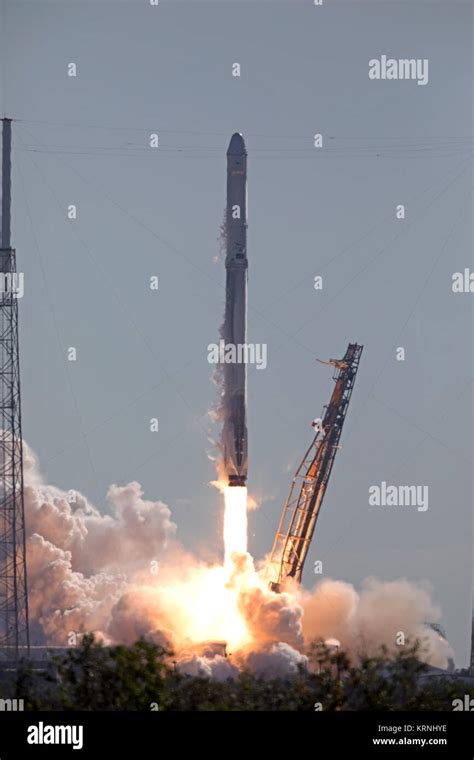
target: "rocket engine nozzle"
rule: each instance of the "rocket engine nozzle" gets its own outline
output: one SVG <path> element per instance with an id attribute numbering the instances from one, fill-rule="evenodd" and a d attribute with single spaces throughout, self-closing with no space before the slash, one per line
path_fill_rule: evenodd
<path id="1" fill-rule="evenodd" d="M 229 476 L 228 485 L 230 487 L 245 487 L 246 485 L 246 475 L 244 476 L 235 475 L 231 475 Z"/>

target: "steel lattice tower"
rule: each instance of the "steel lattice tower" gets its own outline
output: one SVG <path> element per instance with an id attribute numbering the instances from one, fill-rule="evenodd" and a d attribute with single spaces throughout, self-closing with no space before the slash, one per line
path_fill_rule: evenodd
<path id="1" fill-rule="evenodd" d="M 21 417 L 18 325 L 18 294 L 16 290 L 16 256 L 10 240 L 11 208 L 11 120 L 5 118 L 1 120 L 3 125 L 2 176 L 2 232 L 0 254 L 0 659 L 16 663 L 21 655 L 29 655 L 29 635 L 25 535 L 23 472 L 23 459 Z"/>
<path id="2" fill-rule="evenodd" d="M 274 542 L 270 560 L 270 566 L 273 576 L 269 584 L 271 589 L 276 592 L 283 590 L 285 581 L 290 577 L 301 583 L 302 572 L 333 466 L 356 377 L 363 346 L 356 344 L 349 344 L 343 359 L 325 362 L 335 367 L 334 375 L 335 387 L 321 424 L 312 443 L 306 452 L 293 479 Z"/>

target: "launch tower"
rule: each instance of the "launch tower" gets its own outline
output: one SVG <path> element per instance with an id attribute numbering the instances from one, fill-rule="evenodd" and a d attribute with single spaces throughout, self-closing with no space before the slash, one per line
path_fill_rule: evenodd
<path id="1" fill-rule="evenodd" d="M 18 293 L 15 250 L 11 246 L 10 224 L 11 218 L 11 119 L 3 118 L 2 123 L 2 219 L 0 258 L 0 662 L 5 661 L 17 663 L 20 654 L 29 654 L 29 638 L 25 535 L 23 480 L 23 461 L 20 392 L 18 325 Z"/>
<path id="2" fill-rule="evenodd" d="M 292 481 L 272 550 L 270 564 L 273 579 L 270 583 L 270 588 L 277 592 L 282 591 L 286 578 L 293 578 L 300 583 L 305 561 L 339 444 L 343 425 L 354 385 L 363 346 L 350 343 L 343 360 L 329 360 L 334 369 L 335 387 L 321 423 L 316 425 L 316 435 L 304 456 Z"/>

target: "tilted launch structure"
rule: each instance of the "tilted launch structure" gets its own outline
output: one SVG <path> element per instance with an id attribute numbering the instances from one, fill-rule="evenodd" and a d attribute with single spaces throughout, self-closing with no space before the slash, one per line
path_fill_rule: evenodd
<path id="1" fill-rule="evenodd" d="M 269 585 L 273 591 L 279 592 L 284 589 L 285 581 L 291 577 L 300 583 L 305 561 L 326 490 L 336 454 L 355 381 L 363 346 L 350 343 L 342 360 L 331 360 L 327 363 L 333 366 L 335 385 L 329 404 L 325 409 L 323 419 L 315 425 L 316 434 L 297 470 L 292 482 L 272 548 L 269 568 L 272 579 Z"/>

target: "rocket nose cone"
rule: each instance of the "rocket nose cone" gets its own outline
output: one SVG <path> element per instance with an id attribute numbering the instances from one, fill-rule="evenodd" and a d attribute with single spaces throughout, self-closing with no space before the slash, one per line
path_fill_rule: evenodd
<path id="1" fill-rule="evenodd" d="M 246 149 L 244 139 L 240 133 L 234 133 L 231 138 L 227 152 L 227 155 L 246 155 Z"/>

